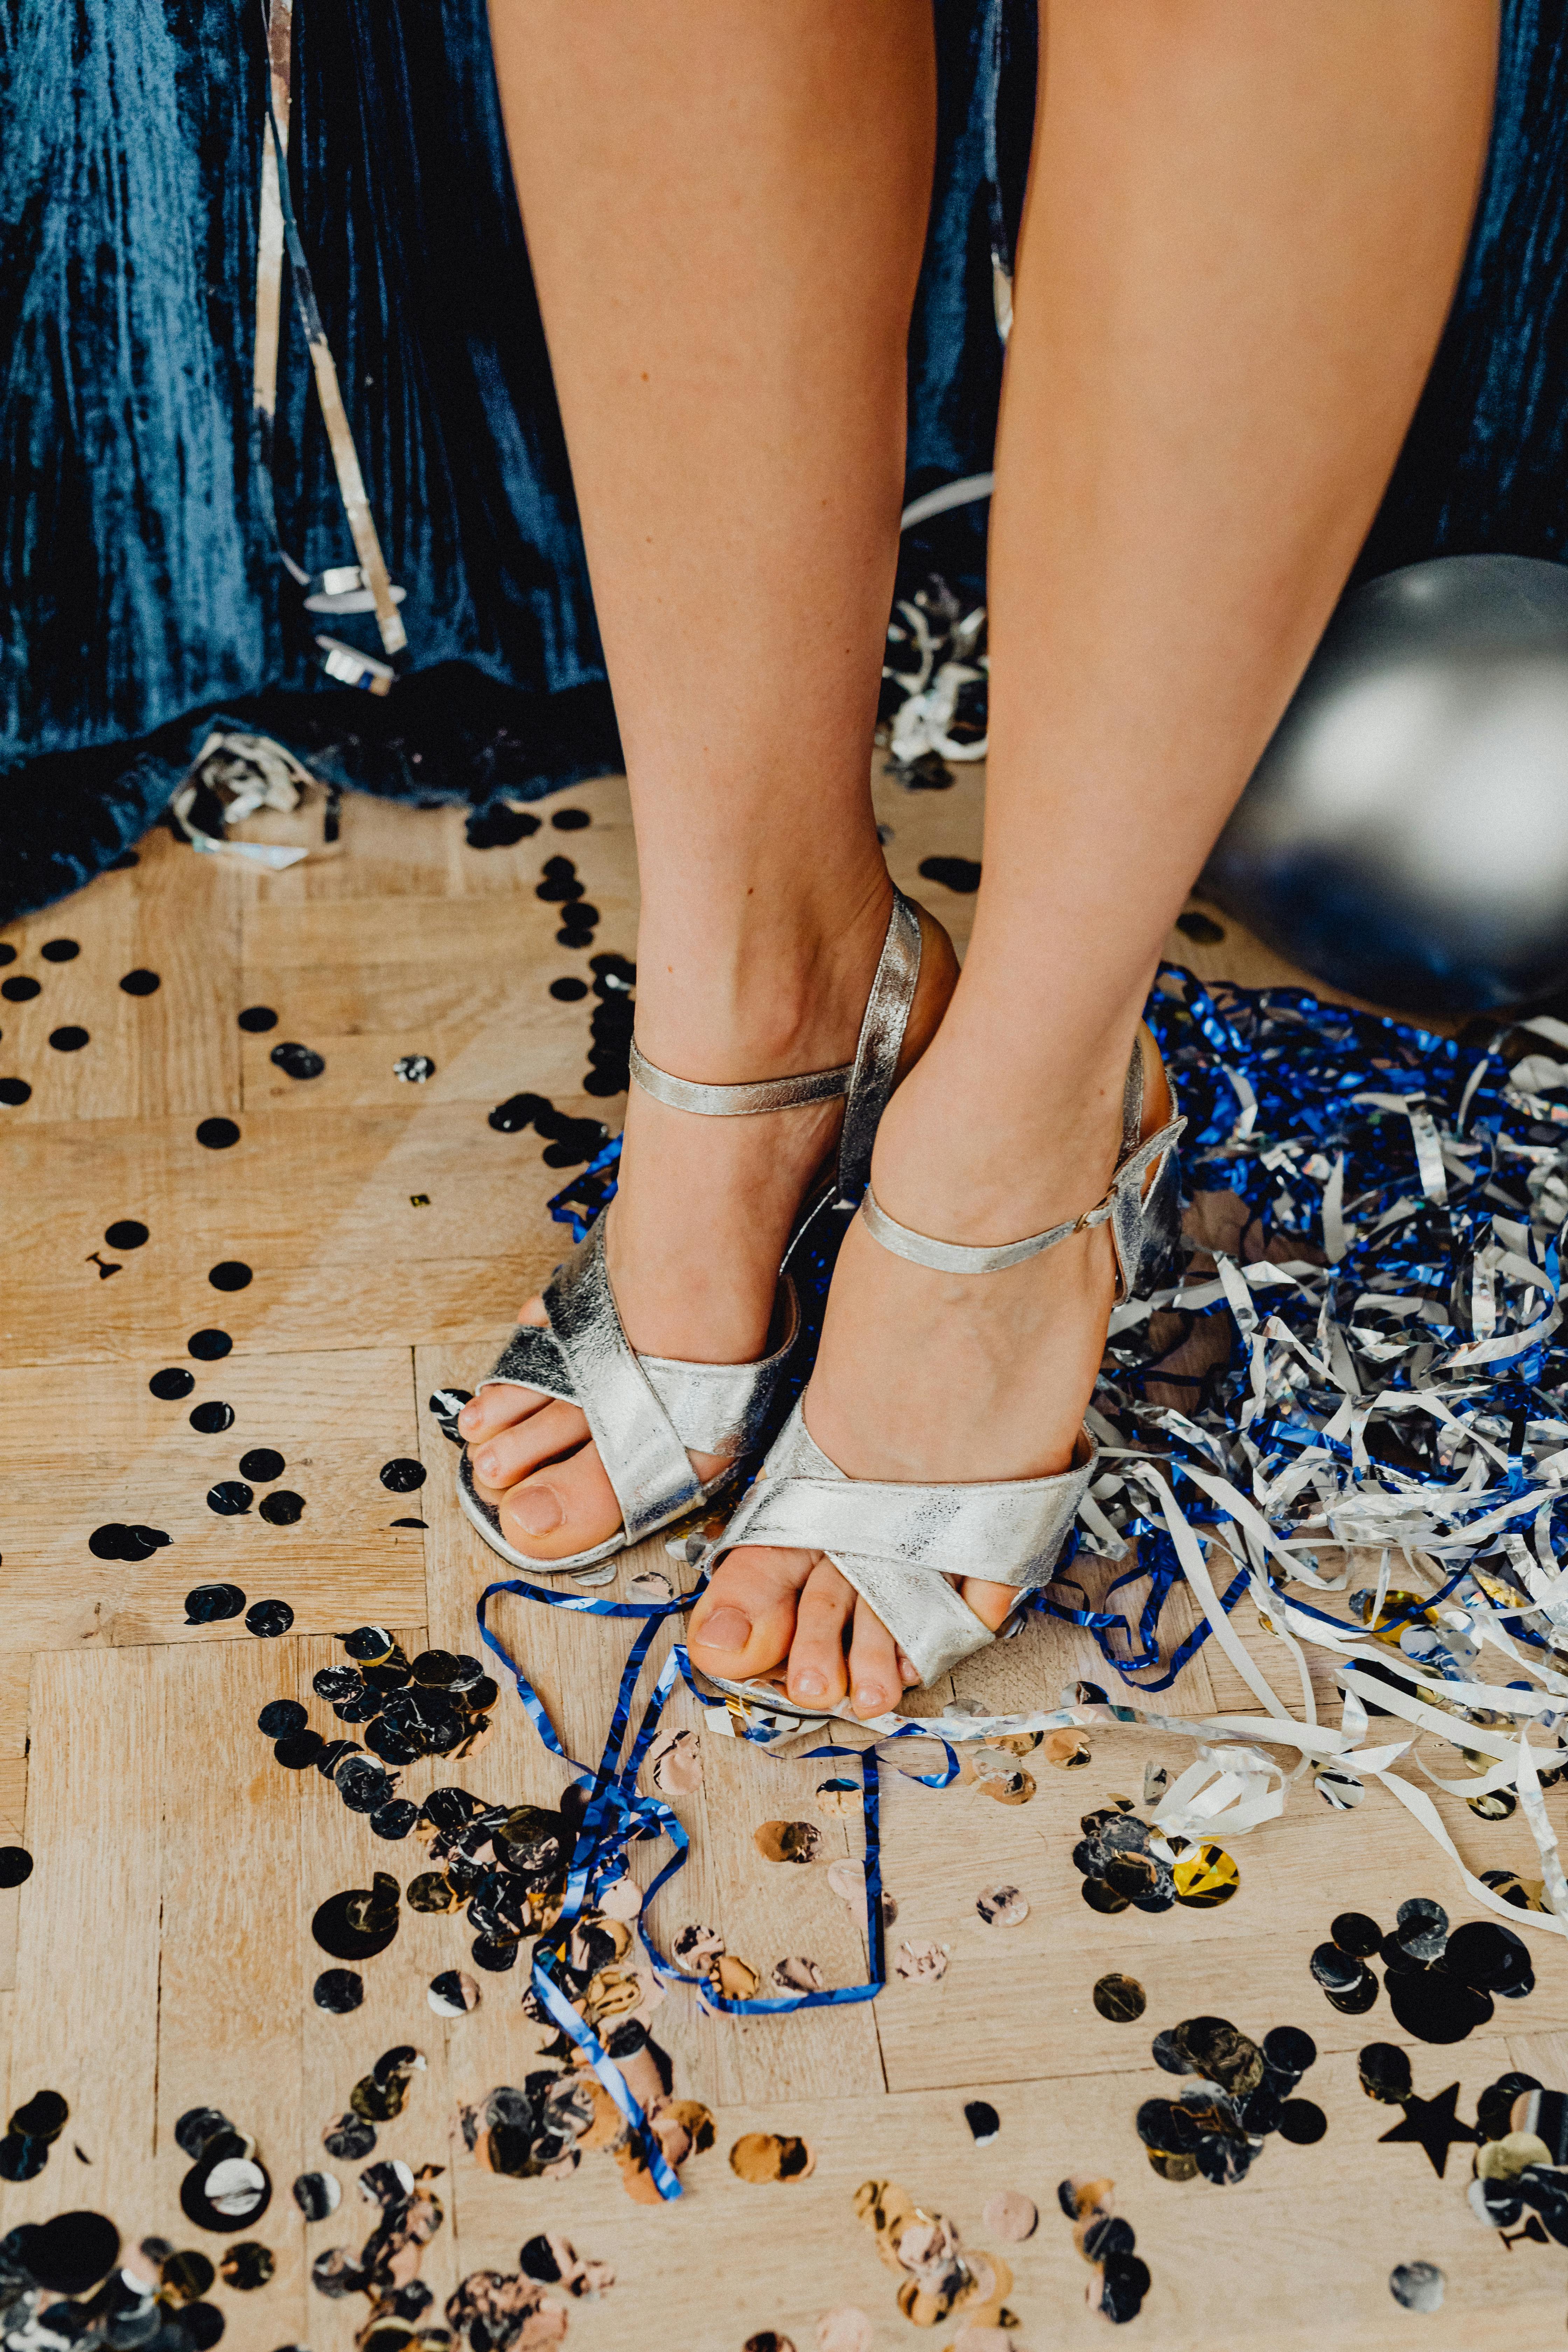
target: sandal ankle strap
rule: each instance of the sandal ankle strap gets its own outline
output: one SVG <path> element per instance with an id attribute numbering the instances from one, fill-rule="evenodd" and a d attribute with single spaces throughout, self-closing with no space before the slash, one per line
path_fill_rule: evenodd
<path id="1" fill-rule="evenodd" d="M 832 1068 L 757 1082 L 708 1084 L 684 1079 L 650 1063 L 633 1039 L 629 1054 L 630 1075 L 641 1090 L 668 1106 L 703 1116 L 733 1117 L 776 1111 L 841 1097 L 847 1097 L 838 1160 L 837 1190 L 839 1199 L 856 1200 L 868 1186 L 871 1149 L 879 1118 L 892 1087 L 920 970 L 921 939 L 918 913 L 910 901 L 896 889 L 887 932 L 866 1007 L 853 1062 Z"/>
<path id="2" fill-rule="evenodd" d="M 891 1218 L 875 1199 L 868 1181 L 859 1213 L 871 1237 L 890 1253 L 929 1269 L 963 1275 L 983 1274 L 1007 1269 L 1034 1257 L 1072 1235 L 1114 1220 L 1120 1277 L 1123 1294 L 1131 1294 L 1144 1215 L 1143 1182 L 1150 1171 L 1167 1159 L 1187 1124 L 1184 1117 L 1174 1117 L 1145 1141 L 1138 1140 L 1144 1091 L 1142 1049 L 1136 1043 L 1124 1096 L 1122 1147 L 1110 1185 L 1100 1202 L 1079 1216 L 1010 1244 L 988 1246 L 951 1243 L 921 1234 Z"/>

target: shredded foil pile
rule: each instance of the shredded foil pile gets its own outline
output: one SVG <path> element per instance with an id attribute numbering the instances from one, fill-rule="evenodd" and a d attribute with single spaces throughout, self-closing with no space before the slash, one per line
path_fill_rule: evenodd
<path id="1" fill-rule="evenodd" d="M 1489 1909 L 1531 1909 L 1549 1931 L 1568 1931 L 1568 1890 L 1541 1791 L 1568 1763 L 1556 1735 L 1568 1714 L 1568 1535 L 1559 1506 L 1568 1465 L 1567 1362 L 1558 1297 L 1568 1195 L 1568 1024 L 1483 1022 L 1455 1040 L 1287 991 L 1205 991 L 1190 974 L 1167 967 L 1148 1009 L 1184 1113 L 1184 1258 L 1162 1290 L 1117 1307 L 1090 1419 L 1102 1454 L 1073 1546 L 1038 1606 L 1090 1629 L 1126 1687 L 1103 1706 L 1080 1685 L 1029 1713 L 992 1714 L 973 1698 L 953 1698 L 934 1717 L 888 1716 L 868 1727 L 883 1744 L 921 1734 L 955 1741 L 1117 1723 L 1193 1738 L 1195 1759 L 1166 1790 L 1153 1824 L 1164 1835 L 1235 1837 L 1278 1815 L 1303 1776 L 1331 1805 L 1350 1808 L 1379 1780 L 1436 1841 Z M 1541 1878 L 1468 1871 L 1422 1781 L 1455 1791 L 1492 1819 L 1521 1807 L 1541 1855 Z M 1212 1638 L 1252 1692 L 1263 1713 L 1205 1719 L 1156 1713 L 1150 1704 Z M 1320 1723 L 1303 1644 L 1328 1650 L 1344 1701 L 1340 1724 Z M 1229 1619 L 1245 1598 L 1279 1644 L 1279 1670 L 1266 1675 Z M 1423 1732 L 1458 1748 L 1468 1769 L 1437 1776 L 1413 1749 Z M 784 1745 L 800 1726 L 752 1709 L 739 1728 L 763 1745 Z M 1167 1599 L 1184 1581 L 1204 1614 L 1195 1632 L 1173 1637 Z"/>

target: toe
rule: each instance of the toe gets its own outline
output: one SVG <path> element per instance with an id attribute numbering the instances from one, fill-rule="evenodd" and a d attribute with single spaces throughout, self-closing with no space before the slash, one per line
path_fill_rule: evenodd
<path id="1" fill-rule="evenodd" d="M 541 1561 L 556 1560 L 595 1547 L 614 1536 L 622 1522 L 620 1506 L 594 1444 L 586 1444 L 564 1459 L 554 1460 L 510 1488 L 500 1505 L 500 1530 L 513 1548 Z"/>
<path id="2" fill-rule="evenodd" d="M 797 1598 L 807 1581 L 818 1555 L 768 1547 L 741 1546 L 724 1558 L 692 1612 L 688 1645 L 693 1663 L 703 1671 L 732 1680 L 746 1680 L 779 1666 L 788 1654 L 795 1628 Z"/>
<path id="3" fill-rule="evenodd" d="M 589 1442 L 589 1424 L 579 1408 L 552 1399 L 521 1421 L 468 1445 L 476 1482 L 490 1500 L 546 1464 L 574 1452 Z"/>
<path id="4" fill-rule="evenodd" d="M 896 1707 L 904 1685 L 900 1668 L 898 1648 L 893 1637 L 863 1601 L 856 1603 L 849 1656 L 849 1685 L 854 1710 L 864 1719 L 886 1713 Z"/>
<path id="5" fill-rule="evenodd" d="M 847 1687 L 845 1637 L 855 1605 L 855 1591 L 830 1559 L 820 1559 L 799 1594 L 797 1622 L 788 1657 L 787 1687 L 791 1698 L 805 1705 L 837 1706 L 844 1698 Z"/>
<path id="6" fill-rule="evenodd" d="M 515 1425 L 518 1422 L 538 1412 L 548 1400 L 540 1392 L 510 1382 L 499 1382 L 483 1388 L 462 1408 L 457 1419 L 460 1437 L 471 1444 L 479 1443 Z"/>
<path id="7" fill-rule="evenodd" d="M 1018 1601 L 1020 1595 L 1016 1587 L 969 1578 L 959 1585 L 961 1596 L 976 1615 L 994 1632 L 998 1631 Z"/>

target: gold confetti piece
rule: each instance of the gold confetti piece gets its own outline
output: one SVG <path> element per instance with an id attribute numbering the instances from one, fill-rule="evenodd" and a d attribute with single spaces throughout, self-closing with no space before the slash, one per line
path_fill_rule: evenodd
<path id="1" fill-rule="evenodd" d="M 1146 2007 L 1146 1997 L 1143 1988 L 1135 1979 L 1117 1971 L 1102 1976 L 1094 1985 L 1092 1996 L 1095 2009 L 1110 2021 L 1121 2023 L 1132 2022 L 1142 2015 Z"/>
<path id="2" fill-rule="evenodd" d="M 618 1923 L 628 1923 L 639 1916 L 642 1906 L 642 1891 L 628 1875 L 614 1882 L 601 1891 L 597 1898 L 598 1908 L 604 1916 Z"/>
<path id="3" fill-rule="evenodd" d="M 815 2154 L 805 2140 L 790 2135 L 753 2133 L 744 2135 L 732 2145 L 729 2156 L 729 2165 L 737 2177 L 755 2186 L 807 2178 L 815 2169 Z"/>
<path id="4" fill-rule="evenodd" d="M 945 1975 L 949 1959 L 949 1947 L 929 1939 L 905 1940 L 900 1946 L 895 1958 L 895 1969 L 900 1976 L 913 1983 L 936 1983 Z"/>
<path id="5" fill-rule="evenodd" d="M 845 2305 L 824 2313 L 817 2320 L 816 2329 L 816 2352 L 873 2352 L 874 2330 L 868 2315 L 858 2306 Z"/>
<path id="6" fill-rule="evenodd" d="M 703 1782 L 700 1733 L 685 1728 L 665 1733 L 654 1744 L 646 1767 L 655 1788 L 664 1795 L 690 1794 L 699 1790 Z"/>
<path id="7" fill-rule="evenodd" d="M 759 1973 L 735 1956 L 725 1954 L 719 1957 L 714 1964 L 713 1976 L 718 1991 L 725 1998 L 734 2000 L 751 2000 L 757 1996 L 761 1982 Z"/>
<path id="8" fill-rule="evenodd" d="M 769 1821 L 760 1825 L 753 1832 L 754 1843 L 765 1859 L 772 1863 L 806 1864 L 814 1863 L 821 1851 L 822 1833 L 814 1824 L 801 1821 Z"/>
<path id="9" fill-rule="evenodd" d="M 981 1775 L 976 1783 L 978 1793 L 1005 1804 L 1020 1805 L 1027 1802 L 1036 1794 L 1037 1783 L 1030 1773 L 1019 1767 L 1016 1770 Z"/>
<path id="10" fill-rule="evenodd" d="M 1232 1856 L 1217 1844 L 1204 1843 L 1185 1852 L 1174 1864 L 1173 1873 L 1176 1902 L 1194 1907 L 1213 1907 L 1230 1899 L 1238 1890 L 1239 1869 Z"/>
<path id="11" fill-rule="evenodd" d="M 1517 2176 L 1528 2166 L 1552 2166 L 1555 2160 L 1551 2148 L 1538 2136 L 1525 2132 L 1513 2132 L 1498 2141 L 1485 2144 L 1476 2160 L 1476 2174 L 1482 2179 L 1504 2179 Z"/>
<path id="12" fill-rule="evenodd" d="M 1029 1914 L 1030 1905 L 1015 1885 L 1001 1885 L 984 1890 L 976 1899 L 975 1909 L 982 1921 L 988 1925 L 1009 1927 L 1020 1924 Z"/>
<path id="13" fill-rule="evenodd" d="M 1054 1731 L 1044 1738 L 1042 1750 L 1045 1759 L 1054 1765 L 1067 1769 L 1077 1769 L 1086 1766 L 1092 1760 L 1092 1753 L 1088 1739 L 1081 1730 L 1068 1727 Z"/>
<path id="14" fill-rule="evenodd" d="M 820 1991 L 825 1988 L 820 1966 L 813 1958 L 785 1958 L 775 1963 L 773 1980 L 784 1990 L 805 1992 Z"/>
<path id="15" fill-rule="evenodd" d="M 1038 2214 L 1037 2205 L 1025 2193 L 1016 2190 L 1001 2190 L 993 2194 L 983 2210 L 983 2222 L 988 2232 L 1008 2242 L 1022 2242 L 1030 2237 L 1037 2225 Z"/>

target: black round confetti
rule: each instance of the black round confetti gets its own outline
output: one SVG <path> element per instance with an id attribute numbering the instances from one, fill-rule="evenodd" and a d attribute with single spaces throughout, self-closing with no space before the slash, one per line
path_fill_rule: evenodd
<path id="1" fill-rule="evenodd" d="M 237 1024 L 243 1031 L 254 1034 L 265 1034 L 277 1026 L 279 1016 L 272 1008 L 263 1005 L 255 1005 L 244 1009 L 237 1014 Z"/>
<path id="2" fill-rule="evenodd" d="M 28 975 L 16 975 L 0 983 L 0 995 L 10 1002 L 20 1003 L 35 999 L 41 993 L 41 983 Z"/>
<path id="3" fill-rule="evenodd" d="M 233 1423 L 236 1416 L 233 1406 L 221 1400 L 205 1401 L 193 1409 L 188 1418 L 190 1426 L 200 1433 L 211 1435 L 225 1433 Z"/>
<path id="4" fill-rule="evenodd" d="M 183 1367 L 171 1367 L 160 1370 L 152 1376 L 148 1384 L 150 1391 L 156 1399 L 167 1402 L 178 1401 L 190 1393 L 195 1387 L 195 1376 Z"/>
<path id="5" fill-rule="evenodd" d="M 95 1557 L 102 1559 L 138 1563 L 151 1557 L 154 1551 L 169 1545 L 172 1539 L 166 1532 L 140 1525 L 109 1523 L 95 1529 L 89 1538 L 89 1549 Z"/>
<path id="6" fill-rule="evenodd" d="M 576 831 L 587 828 L 592 822 L 589 811 L 579 807 L 570 806 L 554 812 L 551 819 L 552 828 L 563 832 Z"/>
<path id="7" fill-rule="evenodd" d="M 1100 2304 L 1100 2312 L 1113 2324 L 1124 2324 L 1137 2316 L 1151 2283 L 1151 2273 L 1142 2258 L 1132 2252 L 1113 2252 L 1103 2263 Z"/>
<path id="8" fill-rule="evenodd" d="M 1131 2253 L 1136 2244 L 1135 2231 L 1130 2223 L 1120 2216 L 1105 2215 L 1088 2224 L 1083 2232 L 1082 2248 L 1085 2256 L 1092 2262 L 1102 2262 L 1108 2255 Z"/>
<path id="9" fill-rule="evenodd" d="M 200 2158 L 210 2142 L 220 2134 L 232 2134 L 233 2126 L 223 2111 L 211 2107 L 200 2107 L 184 2111 L 174 2126 L 176 2144 L 193 2162 Z M 196 2294 L 204 2293 L 212 2281 L 210 2273 L 192 2291 Z M 206 2257 L 195 2257 L 204 2263 Z"/>
<path id="10" fill-rule="evenodd" d="M 217 1483 L 209 1490 L 205 1498 L 209 1509 L 218 1516 L 241 1516 L 249 1510 L 255 1499 L 253 1487 L 242 1481 L 226 1480 Z"/>
<path id="11" fill-rule="evenodd" d="M 1358 2054 L 1358 2072 L 1362 2088 L 1368 2097 L 1382 2103 L 1398 2105 L 1410 2095 L 1413 2086 L 1413 2074 L 1408 2053 L 1400 2045 L 1381 2042 L 1366 2044 Z"/>
<path id="12" fill-rule="evenodd" d="M 1242 2104 L 1240 2113 L 1243 2128 L 1251 2136 L 1266 2135 L 1279 2129 L 1284 2111 L 1285 2100 L 1278 2085 L 1280 2081 L 1290 2082 L 1289 2077 L 1268 2077 L 1249 2093 Z"/>
<path id="13" fill-rule="evenodd" d="M 422 1463 L 410 1457 L 395 1457 L 382 1465 L 379 1475 L 382 1485 L 394 1493 L 406 1493 L 417 1490 L 426 1482 L 426 1473 Z"/>
<path id="14" fill-rule="evenodd" d="M 319 1669 L 312 1678 L 312 1687 L 316 1694 L 333 1705 L 342 1700 L 358 1698 L 365 1689 L 364 1678 L 354 1667 L 332 1666 Z"/>
<path id="15" fill-rule="evenodd" d="M 135 1219 L 118 1220 L 106 1229 L 103 1238 L 108 1246 L 119 1252 L 131 1252 L 142 1247 L 149 1240 L 149 1228 Z"/>
<path id="16" fill-rule="evenodd" d="M 1098 1979 L 1093 1987 L 1092 1997 L 1095 2008 L 1102 2016 L 1114 2022 L 1131 2022 L 1142 2015 L 1148 2000 L 1142 1987 L 1134 1978 L 1112 1971 Z"/>
<path id="17" fill-rule="evenodd" d="M 185 1622 L 195 1624 L 226 1621 L 239 1615 L 246 1606 L 246 1595 L 237 1586 L 226 1582 L 202 1585 L 193 1589 L 185 1596 Z"/>
<path id="18" fill-rule="evenodd" d="M 61 963 L 75 960 L 80 953 L 79 943 L 72 939 L 61 938 L 45 942 L 39 950 L 43 959 L 51 962 Z"/>
<path id="19" fill-rule="evenodd" d="M 253 1278 L 251 1267 L 239 1261 L 223 1261 L 212 1267 L 207 1277 L 211 1286 L 226 1293 L 237 1292 L 249 1286 Z"/>
<path id="20" fill-rule="evenodd" d="M 1312 2066 L 1318 2056 L 1317 2045 L 1310 2034 L 1301 2029 L 1280 2025 L 1266 2033 L 1261 2046 L 1268 2065 L 1280 2074 L 1289 2073 L 1298 2079 Z"/>
<path id="21" fill-rule="evenodd" d="M 997 2137 L 1000 2127 L 1000 2119 L 994 2105 L 982 2100 L 965 2102 L 963 2110 L 964 2117 L 976 2144 L 983 2144 Z"/>
<path id="22" fill-rule="evenodd" d="M 221 1360 L 232 1352 L 233 1341 L 229 1334 L 218 1328 L 204 1328 L 192 1334 L 187 1343 L 188 1353 L 196 1360 L 206 1361 Z"/>
<path id="23" fill-rule="evenodd" d="M 588 994 L 588 983 L 574 976 L 563 976 L 550 983 L 549 993 L 554 999 L 561 1002 L 576 1002 Z"/>
<path id="24" fill-rule="evenodd" d="M 238 1466 L 243 1477 L 261 1484 L 269 1483 L 281 1475 L 286 1466 L 285 1458 L 276 1449 L 259 1447 L 249 1450 L 241 1456 Z"/>
<path id="25" fill-rule="evenodd" d="M 89 1033 L 83 1027 L 74 1024 L 67 1024 L 57 1028 L 49 1034 L 48 1044 L 54 1050 L 63 1053 L 73 1053 L 80 1050 L 89 1043 Z"/>
<path id="26" fill-rule="evenodd" d="M 342 2160 L 355 2161 L 370 2154 L 376 2145 L 376 2132 L 371 2124 L 350 2111 L 330 2123 L 323 2133 L 323 2145 L 329 2154 Z"/>
<path id="27" fill-rule="evenodd" d="M 1280 2136 L 1289 2142 L 1299 2145 L 1311 2145 L 1323 2137 L 1327 2128 L 1326 2118 L 1321 2108 L 1310 2100 L 1293 2098 L 1284 2103 L 1279 2127 Z"/>
<path id="28" fill-rule="evenodd" d="M 429 1524 L 420 1517 L 402 1517 L 388 1523 L 389 1528 L 395 1528 L 427 1529 Z"/>
<path id="29" fill-rule="evenodd" d="M 113 2268 L 121 2244 L 118 2229 L 106 2216 L 89 2210 L 63 2212 L 34 2229 L 28 2242 L 26 2267 L 38 2285 L 53 2292 L 73 2296 L 86 2293 Z"/>
<path id="30" fill-rule="evenodd" d="M 278 1739 L 303 1729 L 307 1722 L 307 1711 L 303 1705 L 295 1700 L 279 1698 L 267 1703 L 259 1712 L 257 1727 L 269 1738 Z"/>
<path id="31" fill-rule="evenodd" d="M 49 2151 L 48 2142 L 8 2131 L 0 2139 L 0 2179 L 18 2183 L 32 2179 L 42 2172 L 47 2162 Z"/>
<path id="32" fill-rule="evenodd" d="M 21 1885 L 31 1875 L 34 1866 L 33 1857 L 26 1848 L 13 1844 L 0 1847 L 0 1888 L 8 1888 Z"/>
<path id="33" fill-rule="evenodd" d="M 1538 2079 L 1525 2073 L 1509 2072 L 1481 2092 L 1477 2102 L 1477 2125 L 1485 2139 L 1497 2140 L 1508 2136 L 1512 2131 L 1511 2112 L 1515 2101 L 1522 2093 L 1542 2088 Z"/>
<path id="34" fill-rule="evenodd" d="M 272 1048 L 269 1058 L 273 1065 L 284 1071 L 290 1078 L 302 1081 L 312 1079 L 320 1076 L 325 1068 L 324 1057 L 314 1050 L 298 1042 L 285 1042 Z"/>
<path id="35" fill-rule="evenodd" d="M 325 1970 L 316 1979 L 311 1992 L 316 2006 L 333 2014 L 345 2015 L 359 2008 L 364 2000 L 363 1979 L 353 1970 L 341 1968 Z"/>
<path id="36" fill-rule="evenodd" d="M 254 1635 L 262 1639 L 275 1639 L 287 1633 L 294 1622 L 294 1612 L 290 1605 L 280 1599 L 268 1598 L 253 1604 L 246 1615 L 247 1629 Z"/>
<path id="37" fill-rule="evenodd" d="M 1370 1982 L 1375 1998 L 1376 1981 L 1362 1960 L 1346 1951 L 1335 1942 L 1326 1942 L 1314 1948 L 1309 1965 L 1314 1978 L 1326 1991 L 1340 1997 L 1357 1996 L 1365 1982 Z"/>
<path id="38" fill-rule="evenodd" d="M 210 1150 L 226 1150 L 237 1144 L 240 1139 L 240 1129 L 232 1119 L 223 1117 L 212 1117 L 200 1122 L 195 1130 L 195 1138 L 199 1144 Z"/>
<path id="39" fill-rule="evenodd" d="M 1383 1931 L 1367 1915 L 1352 1911 L 1340 1914 L 1331 1922 L 1330 1934 L 1332 1942 L 1347 1952 L 1363 1959 L 1370 1957 L 1380 1948 Z"/>
<path id="40" fill-rule="evenodd" d="M 225 2315 L 217 2305 L 203 2301 L 197 2301 L 185 2306 L 180 2315 L 180 2326 L 195 2347 L 195 2352 L 210 2352 L 225 2333 L 226 2324 Z"/>
<path id="41" fill-rule="evenodd" d="M 369 1824 L 374 1835 L 390 1842 L 400 1841 L 410 1833 L 417 1818 L 417 1808 L 410 1800 L 395 1799 L 380 1806 L 369 1815 Z"/>
<path id="42" fill-rule="evenodd" d="M 347 1961 L 365 1960 L 377 1955 L 395 1940 L 400 1922 L 397 1883 L 387 1873 L 375 1873 L 374 1889 L 348 1889 L 329 1898 L 316 1909 L 311 1925 L 312 1937 L 331 1957 Z"/>
<path id="43" fill-rule="evenodd" d="M 24 1106 L 30 1097 L 32 1090 L 28 1082 L 14 1077 L 0 1078 L 0 1105 L 15 1108 Z"/>
<path id="44" fill-rule="evenodd" d="M 1105 1915 L 1114 1915 L 1130 1907 L 1128 1898 L 1117 1892 L 1101 1878 L 1086 1876 L 1080 1888 L 1081 1898 L 1093 1909 Z"/>
<path id="45" fill-rule="evenodd" d="M 1447 1938 L 1448 1918 L 1443 1907 L 1431 1898 L 1414 1897 L 1399 1905 L 1394 1934 L 1397 1942 L 1409 1956 L 1427 1963 L 1442 1957 Z"/>
<path id="46" fill-rule="evenodd" d="M 199 2227 L 216 2233 L 235 2234 L 258 2219 L 269 2203 L 272 2181 L 246 2139 L 231 2129 L 218 2132 L 207 2140 L 179 2189 L 182 2210 Z"/>
<path id="47" fill-rule="evenodd" d="M 258 2242 L 247 2240 L 226 2251 L 220 2264 L 221 2274 L 226 2284 L 236 2291 L 249 2292 L 266 2285 L 275 2274 L 276 2262 L 272 2251 Z"/>
<path id="48" fill-rule="evenodd" d="M 470 1949 L 475 1966 L 490 1972 L 504 1972 L 515 1966 L 518 1957 L 518 1945 L 515 1941 L 502 1940 L 485 1936 L 476 1937 Z"/>
<path id="49" fill-rule="evenodd" d="M 1489 2023 L 1495 2012 L 1489 1993 L 1475 1989 L 1436 1969 L 1388 1972 L 1384 1982 L 1395 2020 L 1406 2032 L 1427 2042 L 1444 2044 L 1462 2040 L 1479 2027 Z"/>
<path id="50" fill-rule="evenodd" d="M 14 2133 L 47 2144 L 58 2137 L 69 2116 L 68 2105 L 60 2093 L 46 2089 L 37 2094 L 15 2111 L 9 2118 L 8 2129 Z"/>
<path id="51" fill-rule="evenodd" d="M 1464 1923 L 1448 1937 L 1444 1955 L 1445 1970 L 1472 1988 L 1504 1994 L 1533 1981 L 1533 1963 L 1530 1948 L 1519 1936 L 1497 1920 L 1477 1920 Z"/>
<path id="52" fill-rule="evenodd" d="M 292 2196 L 308 2222 L 314 2222 L 329 2218 L 337 2208 L 342 2194 L 334 2177 L 318 2171 L 300 2174 L 292 2185 Z"/>
<path id="53" fill-rule="evenodd" d="M 361 1663 L 378 1661 L 388 1658 L 394 1647 L 392 1636 L 384 1627 L 364 1625 L 354 1629 L 343 1638 L 343 1646 L 348 1657 Z"/>
<path id="54" fill-rule="evenodd" d="M 156 992 L 161 985 L 160 974 L 144 968 L 137 968 L 124 974 L 118 984 L 123 992 L 135 997 L 145 997 Z"/>
<path id="55" fill-rule="evenodd" d="M 922 878 L 935 882 L 961 895 L 968 895 L 979 890 L 982 870 L 979 862 L 957 856 L 933 856 L 921 860 L 918 870 Z"/>
<path id="56" fill-rule="evenodd" d="M 268 1523 L 276 1526 L 290 1526 L 298 1523 L 305 1508 L 305 1499 L 289 1489 L 278 1489 L 262 1498 L 258 1507 L 259 1517 Z"/>
<path id="57" fill-rule="evenodd" d="M 3 968 L 16 961 L 17 951 L 15 946 L 9 942 L 0 942 L 0 968 Z"/>
<path id="58" fill-rule="evenodd" d="M 274 1750 L 275 1759 L 286 1769 L 298 1770 L 306 1769 L 320 1757 L 326 1744 L 319 1733 L 310 1728 L 300 1728 L 292 1731 L 278 1739 Z"/>

